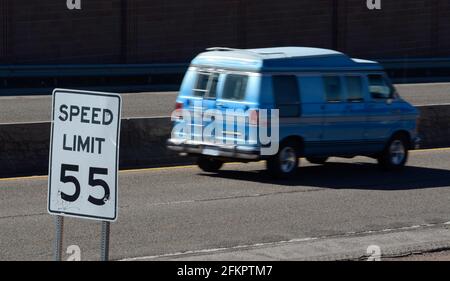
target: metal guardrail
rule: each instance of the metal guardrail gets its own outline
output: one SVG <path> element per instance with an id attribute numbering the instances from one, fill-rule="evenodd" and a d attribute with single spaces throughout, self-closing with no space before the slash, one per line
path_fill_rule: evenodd
<path id="1" fill-rule="evenodd" d="M 164 74 L 176 74 L 183 73 L 189 65 L 187 64 L 112 64 L 90 65 L 0 65 L 0 78 L 35 77 L 62 77 L 85 76 L 128 76 L 141 75 Z"/>
<path id="2" fill-rule="evenodd" d="M 393 59 L 382 59 L 376 60 L 379 62 L 387 69 L 394 69 L 417 68 L 450 68 L 450 57 L 446 58 L 415 58 Z"/>
<path id="3" fill-rule="evenodd" d="M 168 64 L 107 64 L 85 65 L 0 65 L 0 78 L 23 77 L 56 77 L 79 76 L 99 76 L 118 75 L 122 76 L 139 75 L 164 74 L 177 74 L 184 73 L 189 64 L 187 63 L 170 63 Z M 426 69 L 446 68 L 450 69 L 450 57 L 446 58 L 416 58 L 394 59 L 383 59 L 375 60 L 382 64 L 388 70 L 421 69 Z"/>
<path id="4" fill-rule="evenodd" d="M 158 90 L 162 91 L 178 89 L 180 82 L 189 64 L 177 64 L 115 64 L 93 65 L 0 65 L 0 95 L 50 94 L 55 87 L 68 88 L 85 89 L 103 91 L 128 92 L 154 91 Z"/>
<path id="5" fill-rule="evenodd" d="M 103 90 L 101 89 L 116 90 L 120 92 L 129 91 L 128 92 L 164 89 L 176 89 L 181 82 L 184 73 L 188 67 L 188 63 L 171 63 L 169 64 L 113 64 L 79 65 L 0 65 L 0 95 L 9 95 L 43 93 L 51 93 L 51 89 L 57 87 L 70 87 Z M 450 57 L 444 58 L 417 58 L 383 59 L 378 60 L 385 68 L 392 80 L 396 83 L 441 82 L 450 82 Z"/>
<path id="6" fill-rule="evenodd" d="M 448 58 L 415 58 L 393 59 L 382 59 L 378 60 L 384 67 L 394 83 L 410 83 L 433 82 L 450 82 L 450 57 Z"/>

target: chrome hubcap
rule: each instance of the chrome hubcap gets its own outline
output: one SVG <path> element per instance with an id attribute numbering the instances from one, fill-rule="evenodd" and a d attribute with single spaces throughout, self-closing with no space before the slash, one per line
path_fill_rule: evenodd
<path id="1" fill-rule="evenodd" d="M 296 154 L 294 149 L 290 147 L 284 147 L 280 153 L 281 170 L 285 173 L 289 173 L 290 172 L 295 168 L 296 162 Z"/>
<path id="2" fill-rule="evenodd" d="M 390 152 L 391 162 L 395 165 L 400 165 L 403 161 L 405 157 L 406 151 L 405 153 L 405 148 L 402 141 L 398 140 L 395 140 L 390 146 L 389 150 Z"/>

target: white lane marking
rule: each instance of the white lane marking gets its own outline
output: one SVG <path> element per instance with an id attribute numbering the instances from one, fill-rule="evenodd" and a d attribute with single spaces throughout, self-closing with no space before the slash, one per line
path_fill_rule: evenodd
<path id="1" fill-rule="evenodd" d="M 446 103 L 436 104 L 430 103 L 432 104 L 414 104 L 415 107 L 423 107 L 427 106 L 425 107 L 436 106 L 449 106 L 450 104 L 450 103 Z"/>
<path id="2" fill-rule="evenodd" d="M 8 122 L 0 123 L 0 125 L 21 125 L 34 124 L 51 123 L 51 121 L 49 120 L 45 121 L 34 121 L 30 122 L 26 121 L 16 122 Z"/>
<path id="3" fill-rule="evenodd" d="M 52 95 L 35 95 L 25 96 L 27 95 L 22 96 L 18 95 L 20 96 L 4 96 L 0 97 L 0 100 L 21 100 L 38 99 L 44 99 L 51 100 Z"/>
<path id="4" fill-rule="evenodd" d="M 184 201 L 179 201 L 163 202 L 153 203 L 149 204 L 149 206 L 153 206 L 170 205 L 184 204 L 189 203 L 194 203 L 197 201 L 193 200 L 186 200 Z"/>
<path id="5" fill-rule="evenodd" d="M 293 190 L 279 191 L 263 193 L 250 194 L 240 195 L 228 196 L 208 198 L 190 200 L 180 201 L 161 202 L 153 203 L 149 204 L 149 206 L 154 206 L 182 204 L 198 203 L 216 201 L 236 199 L 253 198 L 270 196 L 275 195 L 281 195 L 299 193 L 312 192 L 321 191 L 325 191 L 325 189 L 317 188 L 310 188 L 312 189 L 298 190 Z"/>
<path id="6" fill-rule="evenodd" d="M 283 241 L 275 242 L 263 243 L 259 243 L 248 245 L 241 245 L 230 247 L 217 248 L 198 250 L 193 250 L 189 251 L 166 254 L 140 257 L 130 258 L 121 259 L 120 261 L 135 261 L 148 259 L 152 259 L 168 257 L 183 255 L 211 253 L 216 252 L 230 250 L 236 250 L 248 248 L 276 245 L 289 243 L 296 242 L 305 242 L 320 239 L 318 238 L 303 238 L 299 239 L 295 239 Z"/>
<path id="7" fill-rule="evenodd" d="M 399 231 L 412 230 L 420 228 L 427 228 L 446 225 L 450 225 L 450 220 L 449 222 L 432 224 L 426 224 L 409 226 L 397 228 L 388 228 L 380 230 L 371 230 L 359 232 L 348 232 L 343 234 L 337 235 L 324 236 L 301 238 L 280 241 L 274 242 L 262 243 L 258 243 L 245 245 L 241 245 L 230 247 L 214 248 L 171 253 L 166 254 L 156 255 L 137 257 L 133 257 L 120 259 L 119 261 L 134 261 L 156 259 L 163 258 L 167 258 L 190 255 L 195 255 L 206 254 L 237 250 L 258 248 L 261 247 L 280 246 L 285 245 L 291 243 L 299 243 L 312 241 L 326 239 L 339 238 L 343 238 L 353 236 L 362 236 L 372 234 L 382 234 L 390 232 L 395 232 Z"/>
<path id="8" fill-rule="evenodd" d="M 408 87 L 423 86 L 432 86 L 437 85 L 435 86 L 441 85 L 445 85 L 450 86 L 450 83 L 446 82 L 438 82 L 434 83 L 408 83 L 402 84 L 404 83 L 394 84 L 397 88 L 398 86 L 402 87 L 404 86 Z"/>
<path id="9" fill-rule="evenodd" d="M 48 120 L 38 121 L 28 121 L 10 122 L 6 122 L 0 123 L 0 125 L 18 125 L 37 124 L 43 123 L 48 124 L 46 123 L 51 124 L 51 118 L 50 116 Z M 156 115 L 154 116 L 141 117 L 137 116 L 125 116 L 120 120 L 124 120 L 143 119 L 153 119 L 170 118 L 170 116 L 160 116 Z"/>
<path id="10" fill-rule="evenodd" d="M 135 96 L 145 96 L 147 97 L 153 95 L 178 95 L 178 92 L 176 91 L 169 91 L 165 92 L 147 92 L 129 93 L 121 93 L 121 95 L 128 96 L 126 95 Z"/>

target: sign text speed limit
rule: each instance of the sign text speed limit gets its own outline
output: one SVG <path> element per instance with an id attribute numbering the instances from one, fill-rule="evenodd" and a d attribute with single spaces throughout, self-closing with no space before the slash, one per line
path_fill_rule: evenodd
<path id="1" fill-rule="evenodd" d="M 99 220 L 114 221 L 117 216 L 117 181 L 121 104 L 121 96 L 114 94 L 56 89 L 53 94 L 52 130 L 50 160 L 48 199 L 48 211 L 52 214 L 87 218 Z"/>

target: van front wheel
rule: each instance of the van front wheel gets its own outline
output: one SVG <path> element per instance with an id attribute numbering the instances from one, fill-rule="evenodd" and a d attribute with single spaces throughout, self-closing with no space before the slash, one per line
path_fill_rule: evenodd
<path id="1" fill-rule="evenodd" d="M 378 162 L 380 166 L 384 169 L 389 170 L 395 170 L 403 167 L 407 161 L 408 155 L 408 148 L 406 140 L 403 136 L 394 136 L 388 143 L 381 155 L 378 158 Z"/>
<path id="2" fill-rule="evenodd" d="M 200 169 L 206 172 L 217 172 L 223 165 L 223 161 L 203 156 L 199 156 L 197 160 L 197 164 Z"/>
<path id="3" fill-rule="evenodd" d="M 294 142 L 288 142 L 285 144 L 281 145 L 278 153 L 266 161 L 267 169 L 270 174 L 276 178 L 288 178 L 294 175 L 297 170 L 299 162 L 298 158 L 299 156 L 298 149 Z"/>

